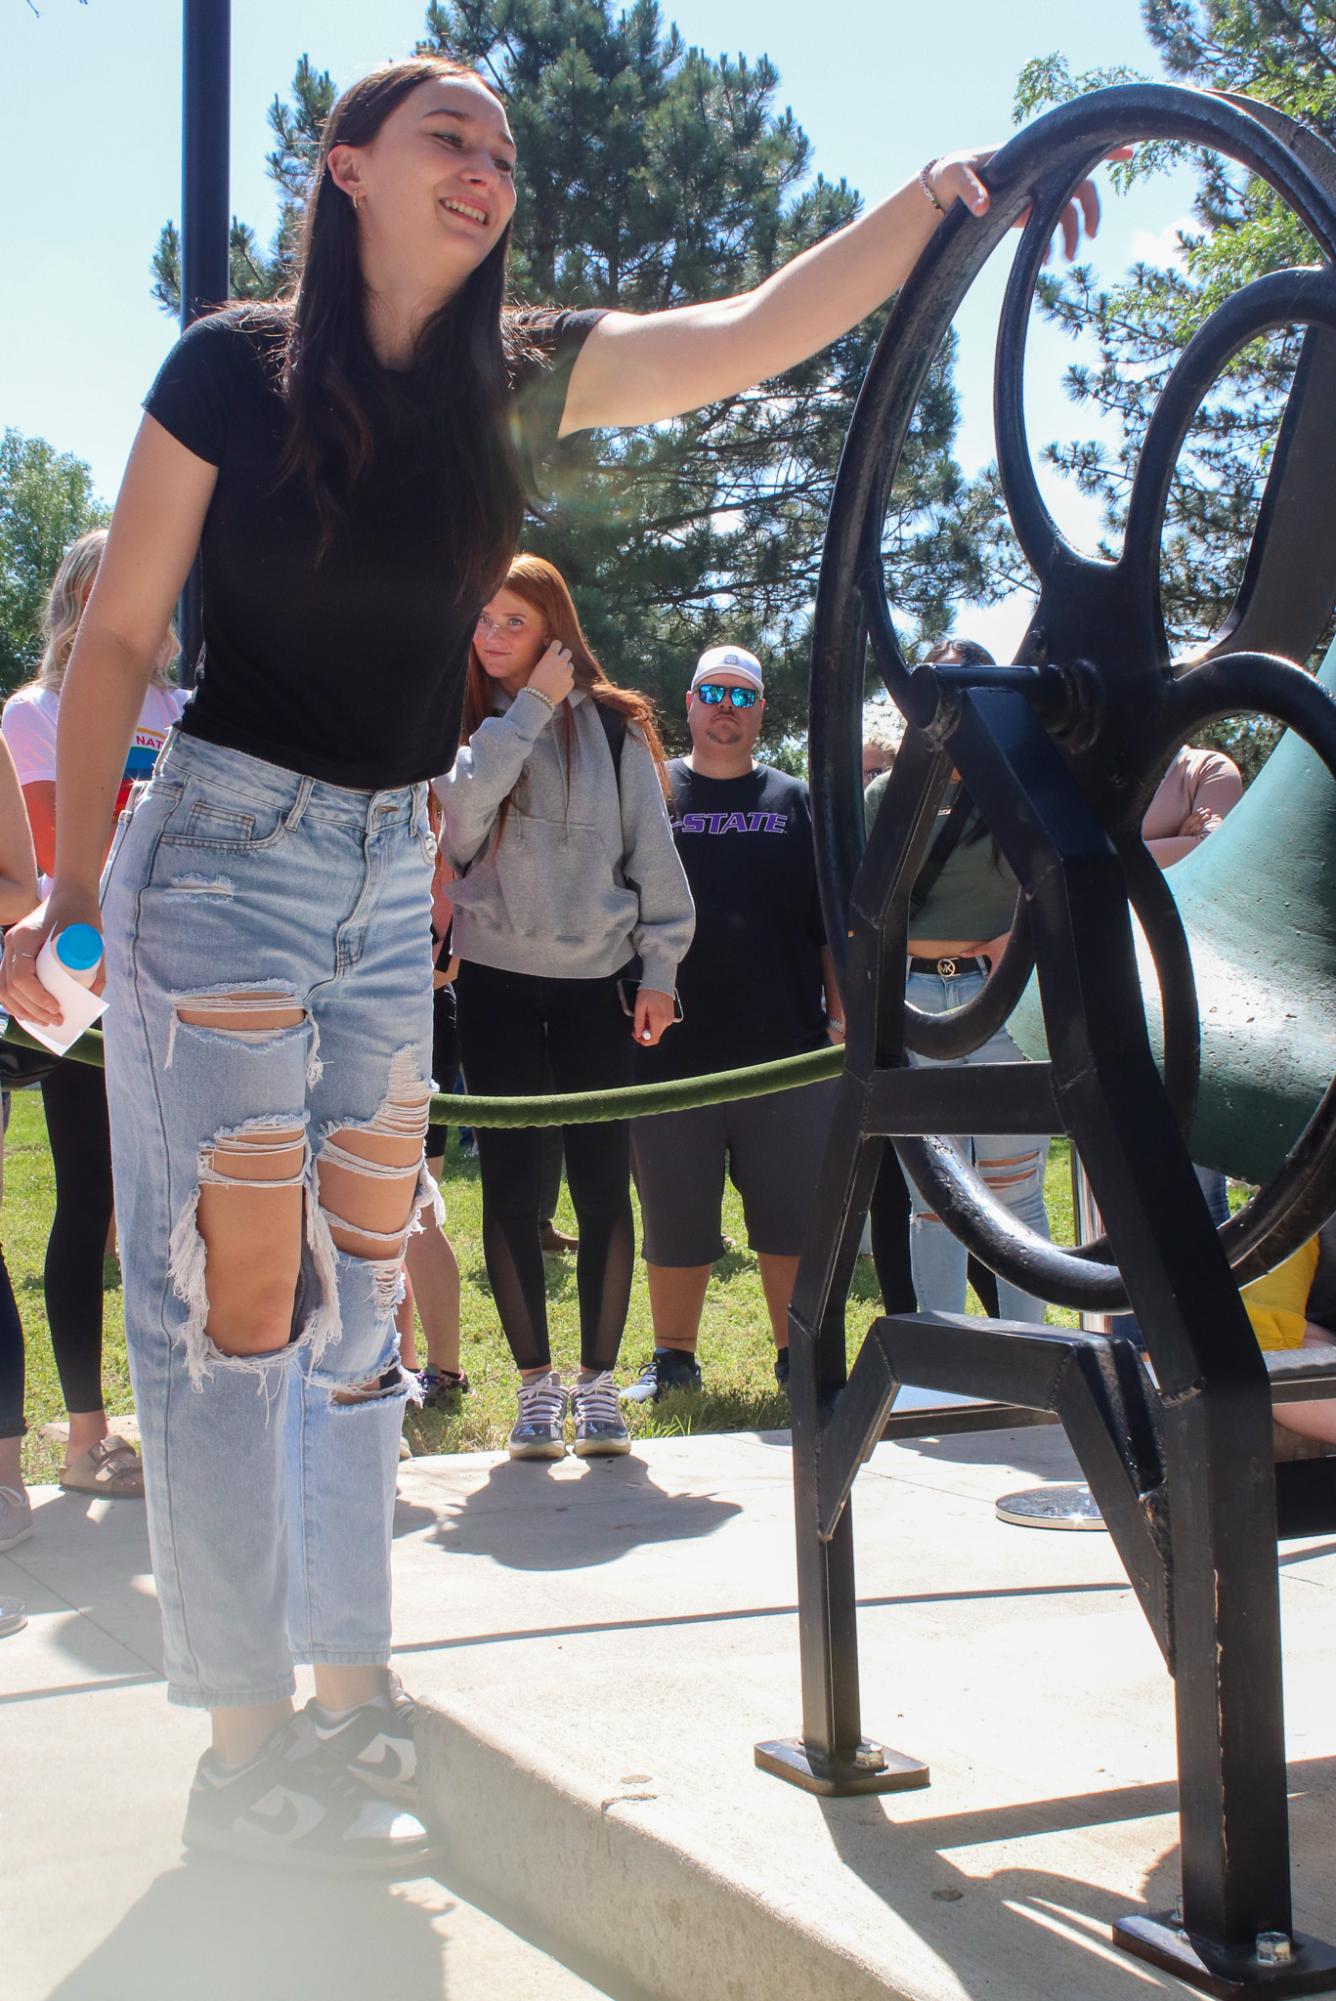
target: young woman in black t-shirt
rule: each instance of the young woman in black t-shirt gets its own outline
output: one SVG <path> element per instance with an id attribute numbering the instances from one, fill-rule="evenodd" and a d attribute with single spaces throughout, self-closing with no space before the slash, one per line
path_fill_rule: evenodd
<path id="1" fill-rule="evenodd" d="M 657 421 L 728 396 L 796 364 L 859 321 L 901 284 L 954 198 L 985 211 L 980 154 L 948 157 L 741 297 L 648 314 L 521 314 L 503 307 L 515 150 L 501 98 L 478 76 L 430 56 L 384 67 L 348 90 L 328 117 L 308 209 L 300 286 L 291 305 L 235 308 L 198 323 L 173 351 L 149 397 L 62 697 L 56 882 L 45 910 L 10 934 L 0 997 L 40 1021 L 56 1017 L 32 964 L 51 929 L 97 920 L 103 842 L 127 743 L 163 629 L 198 550 L 204 562 L 203 680 L 110 862 L 107 886 L 108 1073 L 132 1356 L 171 1698 L 213 1710 L 214 1749 L 202 1759 L 186 1819 L 190 1844 L 329 1865 L 417 1858 L 426 1836 L 410 1813 L 376 1809 L 363 1781 L 404 1792 L 413 1779 L 412 1712 L 388 1674 L 390 1514 L 404 1384 L 389 1334 L 404 1242 L 429 1188 L 420 1166 L 430 1058 L 429 844 L 423 788 L 454 756 L 469 636 L 518 539 L 526 463 L 560 432 Z M 292 1716 L 293 1659 L 313 1662 L 320 1703 Z"/>

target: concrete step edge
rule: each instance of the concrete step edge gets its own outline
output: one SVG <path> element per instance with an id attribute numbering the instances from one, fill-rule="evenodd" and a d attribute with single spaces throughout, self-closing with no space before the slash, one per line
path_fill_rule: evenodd
<path id="1" fill-rule="evenodd" d="M 550 1763 L 536 1749 L 532 1728 L 501 1741 L 493 1722 L 469 1714 L 466 1706 L 418 1701 L 420 1778 L 425 1804 L 444 1834 L 447 1873 L 476 1888 L 485 1901 L 513 1911 L 555 1957 L 584 1972 L 593 1967 L 611 1991 L 636 2001 L 771 2001 L 778 1995 L 820 1996 L 822 2001 L 910 2001 L 910 1995 L 809 1918 L 777 1904 L 726 1857 L 680 1839 L 666 1805 L 632 1787 L 603 1798 L 585 1785 L 555 1722 Z"/>

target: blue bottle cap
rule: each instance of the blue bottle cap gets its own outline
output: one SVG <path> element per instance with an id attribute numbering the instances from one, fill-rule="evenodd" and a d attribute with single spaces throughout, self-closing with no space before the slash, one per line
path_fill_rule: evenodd
<path id="1" fill-rule="evenodd" d="M 86 972 L 95 968 L 103 956 L 103 940 L 99 931 L 90 924 L 76 923 L 65 928 L 59 933 L 55 942 L 56 955 L 63 965 L 72 972 Z"/>

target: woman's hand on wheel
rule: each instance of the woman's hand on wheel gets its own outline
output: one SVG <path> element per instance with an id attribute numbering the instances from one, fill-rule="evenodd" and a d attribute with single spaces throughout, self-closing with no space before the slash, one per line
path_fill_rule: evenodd
<path id="1" fill-rule="evenodd" d="M 947 210 L 958 197 L 970 212 L 981 217 L 990 207 L 990 197 L 981 175 L 997 148 L 973 152 L 960 152 L 943 155 L 924 169 L 924 176 L 941 208 Z M 1082 223 L 1088 240 L 1097 235 L 1100 217 L 1100 199 L 1093 179 L 1080 181 L 1059 220 L 1066 260 L 1073 261 L 1081 240 Z M 1105 157 L 1114 162 L 1131 158 L 1133 147 L 1125 146 L 1113 150 Z M 1031 213 L 1028 206 L 1017 219 L 1016 228 L 1024 227 Z"/>
<path id="2" fill-rule="evenodd" d="M 554 641 L 549 646 L 534 668 L 526 685 L 556 706 L 571 693 L 574 681 L 570 650 Z"/>
<path id="3" fill-rule="evenodd" d="M 76 923 L 86 923 L 101 931 L 101 919 L 96 895 L 79 895 L 55 889 L 47 901 L 6 932 L 0 972 L 0 1006 L 40 1025 L 59 1025 L 63 1018 L 59 1004 L 37 978 L 35 961 L 49 935 Z M 100 964 L 91 990 L 100 993 L 104 980 L 104 966 Z"/>
<path id="4" fill-rule="evenodd" d="M 666 1029 L 674 1022 L 674 998 L 672 994 L 642 986 L 638 989 L 633 1020 L 633 1032 L 635 1041 L 642 1046 L 656 1046 Z"/>

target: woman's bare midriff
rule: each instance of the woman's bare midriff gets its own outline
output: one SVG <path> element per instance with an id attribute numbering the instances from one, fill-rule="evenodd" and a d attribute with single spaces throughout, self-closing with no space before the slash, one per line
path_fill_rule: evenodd
<path id="1" fill-rule="evenodd" d="M 958 941 L 924 940 L 910 938 L 908 942 L 908 950 L 911 956 L 925 958 L 985 956 L 994 940 Z"/>

